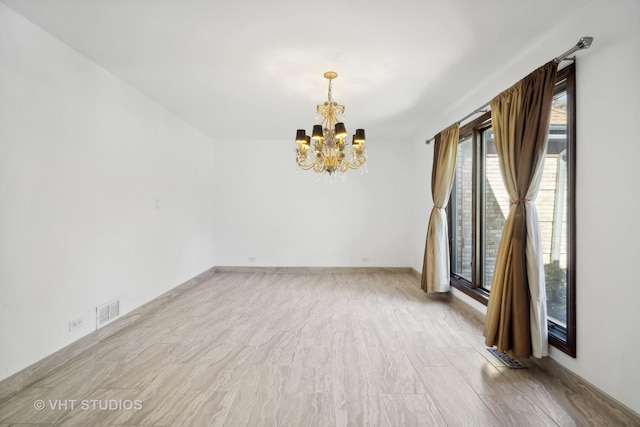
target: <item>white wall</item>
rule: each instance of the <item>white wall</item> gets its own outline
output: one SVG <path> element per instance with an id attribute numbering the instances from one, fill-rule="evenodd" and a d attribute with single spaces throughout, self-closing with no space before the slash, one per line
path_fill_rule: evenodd
<path id="1" fill-rule="evenodd" d="M 223 208 L 216 210 L 216 261 L 218 265 L 295 266 L 393 266 L 406 267 L 413 249 L 409 238 L 412 198 L 409 182 L 411 167 L 411 154 L 396 142 L 378 140 L 370 134 L 367 141 L 369 157 L 367 174 L 361 177 L 359 171 L 349 171 L 347 182 L 327 183 L 323 178 L 317 183 L 314 172 L 307 171 L 297 175 L 293 152 L 295 144 L 293 140 L 277 140 L 229 141 L 217 145 L 214 166 L 216 177 L 216 202 Z M 364 263 L 361 258 L 368 258 L 370 262 Z M 256 262 L 249 262 L 249 257 L 254 257 Z"/>
<path id="2" fill-rule="evenodd" d="M 407 264 L 417 271 L 421 273 L 423 265 L 428 223 L 433 206 L 433 201 L 431 193 L 431 175 L 433 159 L 433 141 L 428 145 L 424 142 L 427 138 L 425 135 L 422 139 L 418 139 L 405 147 L 412 152 L 411 161 L 411 191 L 410 195 L 412 204 L 411 229 L 413 231 L 410 235 L 411 253 Z"/>
<path id="3" fill-rule="evenodd" d="M 640 181 L 640 147 L 635 136 L 635 127 L 640 116 L 640 25 L 640 3 L 635 0 L 615 0 L 606 2 L 596 1 L 588 3 L 554 31 L 549 33 L 502 67 L 465 100 L 451 100 L 457 106 L 431 122 L 433 132 L 448 125 L 491 98 L 545 62 L 574 45 L 580 36 L 591 35 L 595 40 L 591 48 L 578 54 L 577 69 L 577 358 L 573 359 L 552 348 L 551 357 L 640 414 L 640 370 L 637 363 L 640 358 L 640 323 L 638 271 L 640 227 L 638 221 L 640 209 L 637 185 Z M 419 226 L 416 233 L 423 233 L 423 226 Z"/>
<path id="4" fill-rule="evenodd" d="M 577 345 L 578 358 L 574 360 L 555 350 L 551 356 L 630 407 L 640 414 L 640 335 L 637 330 L 640 323 L 638 272 L 640 226 L 637 219 L 640 208 L 637 185 L 640 181 L 640 147 L 632 131 L 640 116 L 640 82 L 637 77 L 640 66 L 640 3 L 634 0 L 608 2 L 584 11 L 574 25 L 585 33 L 591 32 L 595 40 L 592 52 L 586 52 L 577 64 L 577 196 Z"/>
<path id="5" fill-rule="evenodd" d="M 32 24 L 0 4 L 0 379 L 7 377 L 72 342 L 95 329 L 95 306 L 120 297 L 122 311 L 127 312 L 213 266 L 213 209 L 212 184 L 213 141 Z M 68 333 L 68 320 L 84 319 L 84 327 Z"/>

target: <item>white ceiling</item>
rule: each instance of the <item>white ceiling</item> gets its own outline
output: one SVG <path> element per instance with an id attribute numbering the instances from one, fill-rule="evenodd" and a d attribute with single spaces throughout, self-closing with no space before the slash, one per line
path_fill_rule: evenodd
<path id="1" fill-rule="evenodd" d="M 215 139 L 246 138 L 293 139 L 296 127 L 310 128 L 315 122 L 315 105 L 326 100 L 327 82 L 322 76 L 326 70 L 336 70 L 339 74 L 333 85 L 334 100 L 346 105 L 346 126 L 352 133 L 356 127 L 366 127 L 368 139 L 425 139 L 427 119 L 480 84 L 502 62 L 546 32 L 560 24 L 581 2 L 577 0 L 483 0 L 401 0 L 394 2 L 378 0 L 329 0 L 323 1 L 289 0 L 0 0 L 14 10 Z M 557 54 L 571 46 L 560 46 Z"/>

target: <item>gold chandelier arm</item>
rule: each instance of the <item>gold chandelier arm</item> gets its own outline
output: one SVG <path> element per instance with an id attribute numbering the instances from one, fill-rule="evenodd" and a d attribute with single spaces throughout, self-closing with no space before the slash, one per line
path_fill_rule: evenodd
<path id="1" fill-rule="evenodd" d="M 342 105 L 332 101 L 332 102 L 317 105 L 316 111 L 322 118 L 321 123 L 325 131 L 333 131 L 335 127 L 336 123 L 340 122 L 339 116 L 345 113 L 345 107 Z"/>
<path id="2" fill-rule="evenodd" d="M 324 161 L 321 162 L 319 161 L 320 157 L 317 157 L 312 166 L 313 166 L 313 170 L 318 173 L 326 171 L 325 170 L 325 168 Z"/>
<path id="3" fill-rule="evenodd" d="M 354 154 L 353 159 L 351 160 L 344 159 L 346 163 L 350 169 L 358 169 L 362 168 L 365 164 L 367 159 L 366 153 L 363 149 L 363 151 L 361 154 Z"/>
<path id="4" fill-rule="evenodd" d="M 301 152 L 300 149 L 295 149 L 296 157 L 296 162 L 300 169 L 304 170 L 308 170 L 314 167 L 315 164 L 318 163 L 319 157 L 311 157 L 313 160 L 309 160 L 310 156 L 309 150 L 304 151 L 306 152 Z"/>
<path id="5" fill-rule="evenodd" d="M 352 169 L 360 169 L 363 165 L 364 167 L 365 161 L 363 161 L 359 162 L 349 163 L 349 168 Z"/>

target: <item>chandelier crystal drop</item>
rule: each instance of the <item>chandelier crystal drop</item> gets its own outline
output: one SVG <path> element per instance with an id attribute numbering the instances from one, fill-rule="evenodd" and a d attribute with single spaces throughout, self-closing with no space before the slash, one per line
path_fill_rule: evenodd
<path id="1" fill-rule="evenodd" d="M 298 129 L 296 135 L 296 142 L 299 146 L 295 149 L 297 166 L 303 170 L 311 169 L 317 173 L 325 173 L 331 176 L 339 172 L 345 177 L 344 173 L 349 169 L 360 169 L 362 173 L 366 172 L 366 162 L 367 156 L 365 146 L 365 129 L 357 129 L 351 140 L 351 144 L 344 142 L 348 135 L 345 125 L 342 120 L 346 108 L 334 101 L 332 97 L 332 80 L 337 77 L 337 72 L 329 71 L 323 74 L 329 80 L 328 95 L 328 101 L 317 106 L 317 112 L 321 118 L 321 124 L 313 126 L 312 135 L 308 137 L 304 129 Z"/>

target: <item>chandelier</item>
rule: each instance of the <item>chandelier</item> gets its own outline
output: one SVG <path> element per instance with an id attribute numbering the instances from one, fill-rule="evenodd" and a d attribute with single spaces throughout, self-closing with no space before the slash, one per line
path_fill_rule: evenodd
<path id="1" fill-rule="evenodd" d="M 345 109 L 344 105 L 339 104 L 332 99 L 332 80 L 337 77 L 337 72 L 329 71 L 323 74 L 329 80 L 328 91 L 328 101 L 317 106 L 317 111 L 321 118 L 321 124 L 315 125 L 311 136 L 307 136 L 304 129 L 298 129 L 296 135 L 296 142 L 299 147 L 295 149 L 297 166 L 303 170 L 311 169 L 317 173 L 326 173 L 330 176 L 340 172 L 343 179 L 347 179 L 345 173 L 348 169 L 360 169 L 362 173 L 366 172 L 366 150 L 364 146 L 365 140 L 365 129 L 357 129 L 352 138 L 351 144 L 345 143 L 345 139 L 348 135 L 342 119 Z"/>

